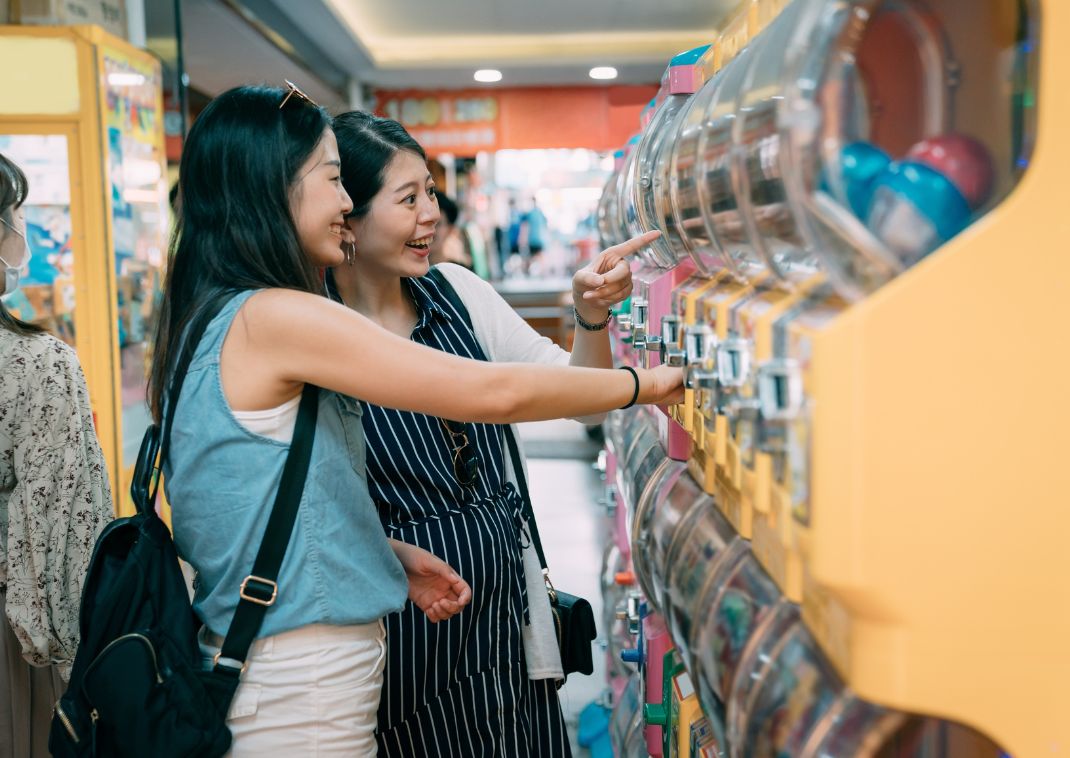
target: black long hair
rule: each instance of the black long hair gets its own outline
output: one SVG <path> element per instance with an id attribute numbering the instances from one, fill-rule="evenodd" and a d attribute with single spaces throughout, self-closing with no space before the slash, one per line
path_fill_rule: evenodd
<path id="1" fill-rule="evenodd" d="M 237 87 L 217 96 L 196 119 L 184 146 L 180 166 L 178 217 L 170 245 L 170 260 L 149 383 L 149 401 L 155 421 L 161 422 L 165 391 L 182 349 L 194 349 L 184 344 L 184 336 L 212 313 L 208 307 L 230 293 L 249 289 L 284 288 L 318 293 L 322 288 L 317 270 L 302 250 L 291 208 L 292 189 L 299 170 L 314 152 L 331 123 L 326 111 L 294 95 L 280 108 L 287 91 L 269 87 Z"/>
<path id="2" fill-rule="evenodd" d="M 18 166 L 4 155 L 0 153 L 0 217 L 9 223 L 13 222 L 13 211 L 23 205 L 28 193 L 28 182 L 25 175 Z M 8 311 L 0 301 L 0 327 L 21 336 L 29 336 L 45 332 L 40 326 L 25 322 L 17 318 Z M 4 236 L 15 233 L 6 227 L 1 230 Z"/>
<path id="3" fill-rule="evenodd" d="M 415 153 L 426 161 L 426 153 L 416 140 L 396 121 L 361 111 L 351 111 L 335 116 L 332 125 L 337 139 L 342 169 L 343 185 L 353 202 L 353 211 L 348 215 L 352 218 L 361 218 L 369 211 L 372 200 L 381 189 L 386 168 L 397 152 L 403 150 Z"/>

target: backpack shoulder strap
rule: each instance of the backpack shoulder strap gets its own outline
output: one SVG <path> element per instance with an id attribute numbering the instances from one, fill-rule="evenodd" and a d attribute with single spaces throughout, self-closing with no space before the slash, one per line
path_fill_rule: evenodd
<path id="1" fill-rule="evenodd" d="M 169 451 L 170 435 L 179 396 L 197 347 L 209 325 L 235 293 L 230 291 L 219 292 L 191 321 L 186 339 L 181 343 L 179 355 L 163 398 L 163 417 L 160 422 L 150 425 L 144 434 L 131 481 L 131 496 L 137 510 L 142 515 L 155 515 L 155 506 L 163 464 Z"/>

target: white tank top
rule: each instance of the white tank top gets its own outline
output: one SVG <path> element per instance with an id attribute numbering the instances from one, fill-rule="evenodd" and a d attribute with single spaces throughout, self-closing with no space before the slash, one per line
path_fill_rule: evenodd
<path id="1" fill-rule="evenodd" d="M 290 443 L 293 437 L 301 396 L 299 395 L 281 405 L 270 409 L 253 411 L 232 411 L 235 418 L 245 429 L 255 434 L 283 443 Z"/>

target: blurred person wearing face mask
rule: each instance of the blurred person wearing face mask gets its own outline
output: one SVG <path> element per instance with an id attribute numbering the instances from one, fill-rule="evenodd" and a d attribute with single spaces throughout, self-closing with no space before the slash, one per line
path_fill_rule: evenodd
<path id="1" fill-rule="evenodd" d="M 47 757 L 47 740 L 52 707 L 63 692 L 79 639 L 78 618 L 82 585 L 96 538 L 114 513 L 105 463 L 95 432 L 86 383 L 74 350 L 40 328 L 17 319 L 0 303 L 0 605 L 5 610 L 0 632 L 0 755 Z M 26 177 L 16 165 L 0 154 L 0 263 L 4 296 L 16 291 L 28 266 L 30 254 L 22 205 L 28 192 Z"/>

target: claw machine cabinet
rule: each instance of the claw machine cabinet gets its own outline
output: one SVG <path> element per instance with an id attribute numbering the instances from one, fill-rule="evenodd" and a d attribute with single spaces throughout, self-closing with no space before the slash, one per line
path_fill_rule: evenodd
<path id="1" fill-rule="evenodd" d="M 86 376 L 97 430 L 120 515 L 133 512 L 128 495 L 130 478 L 143 433 L 151 421 L 146 402 L 146 379 L 160 302 L 169 220 L 164 142 L 161 70 L 158 60 L 94 26 L 48 27 L 0 26 L 0 69 L 8 72 L 0 92 L 0 150 L 26 170 L 32 188 L 26 209 L 33 259 L 25 287 L 6 303 L 22 318 L 41 324 L 76 348 Z"/>

